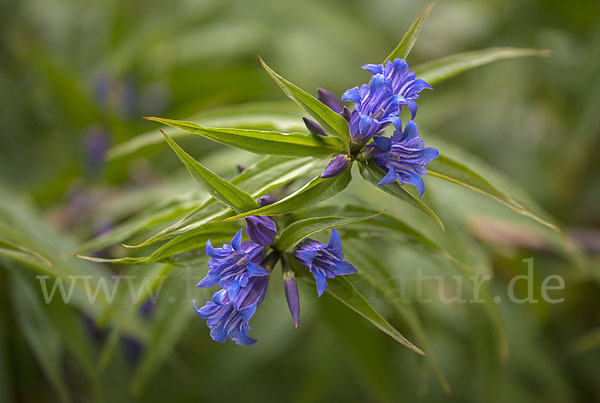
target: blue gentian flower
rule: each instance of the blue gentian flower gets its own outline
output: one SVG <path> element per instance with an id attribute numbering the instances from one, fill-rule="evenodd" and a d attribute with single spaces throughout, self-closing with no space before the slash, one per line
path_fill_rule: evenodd
<path id="1" fill-rule="evenodd" d="M 217 284 L 226 289 L 231 299 L 236 298 L 239 289 L 246 286 L 251 277 L 260 276 L 267 276 L 270 272 L 260 265 L 264 256 L 264 247 L 255 242 L 241 242 L 243 229 L 240 229 L 233 238 L 231 245 L 225 243 L 222 248 L 214 248 L 209 240 L 206 245 L 206 253 L 212 259 L 208 262 L 209 270 L 207 276 L 198 283 L 197 287 L 211 287 Z"/>
<path id="2" fill-rule="evenodd" d="M 397 98 L 392 91 L 391 83 L 381 74 L 375 74 L 371 79 L 369 85 L 364 84 L 360 87 L 355 87 L 348 90 L 342 96 L 342 101 L 350 101 L 356 104 L 350 115 L 349 128 L 352 141 L 360 144 L 365 143 L 375 135 L 380 134 L 389 123 L 391 118 L 399 114 L 400 106 Z"/>
<path id="3" fill-rule="evenodd" d="M 321 296 L 327 287 L 327 278 L 333 278 L 337 275 L 346 275 L 356 273 L 354 266 L 343 260 L 344 256 L 342 249 L 341 239 L 337 230 L 333 229 L 330 237 L 329 244 L 326 245 L 314 240 L 308 239 L 303 240 L 299 245 L 294 254 L 300 263 L 309 268 L 316 281 L 318 295 Z"/>
<path id="4" fill-rule="evenodd" d="M 196 306 L 194 300 L 194 308 L 201 318 L 207 319 L 207 325 L 211 330 L 210 334 L 213 340 L 222 343 L 229 339 L 240 345 L 252 345 L 257 341 L 248 335 L 249 325 L 249 321 L 256 311 L 257 307 L 261 304 L 264 299 L 268 285 L 269 277 L 252 277 L 244 288 L 240 290 L 234 299 L 230 298 L 230 294 L 224 288 L 213 295 L 212 301 L 208 301 L 204 306 L 199 309 Z"/>
<path id="5" fill-rule="evenodd" d="M 402 131 L 402 124 L 399 118 L 394 118 L 393 123 L 396 129 L 391 138 L 376 136 L 371 145 L 374 157 L 374 163 L 387 173 L 377 185 L 382 186 L 395 182 L 397 180 L 402 184 L 408 183 L 414 185 L 417 189 L 421 197 L 425 191 L 423 179 L 420 177 L 427 174 L 426 167 L 431 161 L 439 156 L 439 151 L 434 148 L 425 148 L 425 143 L 420 139 L 416 123 L 410 121 Z"/>
<path id="6" fill-rule="evenodd" d="M 397 98 L 401 109 L 404 104 L 408 106 L 411 112 L 412 120 L 415 116 L 417 111 L 417 105 L 415 101 L 419 96 L 419 93 L 424 89 L 433 89 L 428 83 L 421 79 L 416 79 L 416 72 L 409 71 L 409 67 L 405 60 L 397 58 L 393 62 L 387 61 L 385 65 L 379 64 L 367 64 L 362 68 L 376 75 L 383 75 L 390 86 L 393 93 Z"/>
<path id="7" fill-rule="evenodd" d="M 246 218 L 247 226 L 246 231 L 248 235 L 253 242 L 263 246 L 271 245 L 278 233 L 277 231 L 275 222 L 266 216 L 250 216 Z"/>

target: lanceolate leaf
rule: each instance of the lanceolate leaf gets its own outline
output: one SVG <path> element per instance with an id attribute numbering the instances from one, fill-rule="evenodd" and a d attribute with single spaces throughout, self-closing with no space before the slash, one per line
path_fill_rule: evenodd
<path id="1" fill-rule="evenodd" d="M 364 297 L 354 286 L 350 281 L 343 276 L 336 276 L 335 278 L 327 279 L 327 286 L 326 291 L 350 308 L 368 320 L 375 326 L 401 344 L 415 352 L 422 355 L 426 355 L 423 351 L 414 345 L 407 339 L 384 318 Z M 306 267 L 298 263 L 295 258 L 291 258 L 292 265 L 297 276 L 302 279 L 309 282 L 314 283 L 314 279 Z"/>
<path id="2" fill-rule="evenodd" d="M 427 168 L 429 175 L 442 179 L 488 196 L 504 204 L 520 214 L 527 216 L 555 230 L 560 230 L 557 226 L 537 216 L 518 203 L 495 187 L 484 178 L 463 164 L 446 156 L 441 155 L 429 164 Z"/>
<path id="3" fill-rule="evenodd" d="M 347 121 L 340 115 L 311 95 L 307 93 L 275 72 L 260 58 L 261 63 L 270 76 L 274 79 L 286 95 L 300 106 L 315 119 L 328 134 L 334 135 L 340 137 L 348 145 L 350 141 L 349 126 Z"/>
<path id="4" fill-rule="evenodd" d="M 435 4 L 435 1 L 431 1 L 423 10 L 417 18 L 411 25 L 397 46 L 385 60 L 384 64 L 388 61 L 392 61 L 397 58 L 406 59 L 415 43 L 418 37 L 422 25 Z"/>
<path id="5" fill-rule="evenodd" d="M 393 183 L 385 186 L 377 186 L 385 174 L 376 166 L 371 162 L 367 163 L 361 162 L 359 165 L 361 176 L 368 182 L 372 184 L 381 190 L 396 197 L 405 202 L 420 210 L 428 215 L 432 218 L 443 228 L 444 228 L 443 224 L 436 214 L 420 200 L 413 196 L 407 191 L 401 187 L 397 181 Z"/>
<path id="6" fill-rule="evenodd" d="M 343 145 L 336 137 L 325 137 L 311 134 L 293 133 L 288 134 L 272 131 L 266 131 L 246 129 L 224 128 L 204 128 L 195 123 L 154 117 L 147 117 L 147 119 L 203 136 L 217 142 L 248 151 L 260 154 L 267 154 L 287 156 L 325 156 L 339 152 L 343 149 Z"/>
<path id="7" fill-rule="evenodd" d="M 303 239 L 315 233 L 328 229 L 369 219 L 378 214 L 359 217 L 337 217 L 333 216 L 319 217 L 315 217 L 297 221 L 285 228 L 280 234 L 275 244 L 276 248 L 283 251 L 290 249 Z"/>
<path id="8" fill-rule="evenodd" d="M 254 210 L 243 213 L 229 218 L 225 221 L 237 220 L 252 215 L 278 215 L 293 212 L 316 204 L 331 197 L 345 189 L 351 180 L 351 166 L 345 172 L 335 177 L 324 179 L 320 175 L 303 187 L 285 198 L 273 204 Z"/>
<path id="9" fill-rule="evenodd" d="M 168 143 L 188 169 L 196 181 L 216 199 L 231 207 L 236 211 L 240 212 L 257 207 L 258 205 L 252 197 L 237 187 L 221 178 L 205 167 L 194 159 L 176 144 L 166 133 L 162 132 Z"/>
<path id="10" fill-rule="evenodd" d="M 255 198 L 260 196 L 312 171 L 319 165 L 317 160 L 307 158 L 303 159 L 293 159 L 269 156 L 248 168 L 237 177 L 232 180 L 233 184 L 239 184 Z M 212 198 L 177 222 L 154 235 L 139 245 L 126 247 L 135 248 L 146 246 L 198 227 L 212 220 L 222 219 L 231 214 L 231 210 L 227 208 L 220 208 L 212 204 L 216 201 Z M 250 171 L 254 171 L 256 175 L 244 175 Z"/>
<path id="11" fill-rule="evenodd" d="M 143 257 L 128 257 L 109 259 L 111 258 L 101 258 L 89 256 L 76 255 L 77 257 L 94 262 L 128 264 L 145 264 L 168 261 L 175 256 L 195 249 L 199 249 L 203 251 L 207 240 L 218 242 L 231 240 L 232 236 L 238 228 L 230 223 L 209 223 L 184 233 L 173 238 L 160 247 L 149 256 Z"/>
<path id="12" fill-rule="evenodd" d="M 421 64 L 414 67 L 417 77 L 433 85 L 464 72 L 482 65 L 490 63 L 497 60 L 529 56 L 549 56 L 551 51 L 545 50 L 512 48 L 504 47 L 502 48 L 491 48 L 483 50 L 467 52 L 449 56 L 433 61 Z"/>
<path id="13" fill-rule="evenodd" d="M 204 127 L 222 127 L 272 130 L 286 132 L 303 131 L 305 127 L 301 120 L 302 116 L 297 108 L 287 102 L 261 102 L 235 105 L 224 107 L 213 110 L 208 110 L 193 116 L 187 120 L 197 122 Z M 164 141 L 161 134 L 153 131 L 136 136 L 129 140 L 116 145 L 108 150 L 106 159 L 111 160 L 130 155 L 148 147 L 160 144 Z M 172 130 L 166 132 L 174 139 L 191 135 L 191 133 Z"/>

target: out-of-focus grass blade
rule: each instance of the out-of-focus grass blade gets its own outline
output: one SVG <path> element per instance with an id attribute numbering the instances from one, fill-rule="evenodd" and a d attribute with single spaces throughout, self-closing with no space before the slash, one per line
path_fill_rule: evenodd
<path id="1" fill-rule="evenodd" d="M 285 79 L 274 71 L 261 59 L 260 60 L 262 65 L 270 76 L 274 79 L 286 95 L 300 106 L 315 119 L 328 134 L 336 136 L 342 139 L 346 144 L 350 143 L 349 125 L 347 121 L 340 115 L 311 95 Z"/>
<path id="2" fill-rule="evenodd" d="M 224 128 L 207 128 L 199 126 L 195 123 L 155 117 L 146 117 L 145 119 L 153 121 L 194 133 L 220 143 L 255 153 L 288 156 L 327 156 L 342 151 L 343 145 L 336 137 L 325 137 L 312 134 L 292 133 L 285 133 L 248 129 Z"/>
<path id="3" fill-rule="evenodd" d="M 415 66 L 414 70 L 418 78 L 423 79 L 431 85 L 436 84 L 461 73 L 472 69 L 498 60 L 530 56 L 548 56 L 552 53 L 548 50 L 529 49 L 502 47 L 484 49 L 483 50 L 467 52 L 453 55 Z"/>
<path id="4" fill-rule="evenodd" d="M 229 206 L 238 212 L 246 211 L 257 207 L 258 205 L 252 197 L 234 185 L 218 176 L 198 162 L 177 145 L 167 134 L 161 131 L 170 146 L 186 166 L 190 173 L 199 184 L 216 199 Z"/>
<path id="5" fill-rule="evenodd" d="M 16 242 L 10 240 L 4 237 L 0 233 L 0 255 L 4 254 L 7 258 L 9 255 L 14 256 L 19 254 L 23 254 L 23 258 L 29 257 L 28 258 L 37 260 L 42 263 L 48 266 L 52 266 L 52 264 L 47 258 L 43 256 L 39 253 L 31 249 Z"/>
<path id="6" fill-rule="evenodd" d="M 394 309 L 409 327 L 421 345 L 429 351 L 429 358 L 435 374 L 442 388 L 446 393 L 450 393 L 451 389 L 449 384 L 437 361 L 437 357 L 433 355 L 428 336 L 418 315 L 414 308 L 408 303 L 404 303 L 398 298 L 390 297 L 390 289 L 397 289 L 398 285 L 394 280 L 394 278 L 385 265 L 380 263 L 380 259 L 367 247 L 362 243 L 356 242 L 351 247 L 346 249 L 346 252 L 352 260 L 364 267 L 368 266 L 374 269 L 367 272 L 363 270 L 356 273 L 377 288 L 379 293 Z"/>
<path id="7" fill-rule="evenodd" d="M 327 287 L 326 291 L 366 319 L 379 329 L 401 344 L 413 351 L 422 355 L 426 355 L 423 351 L 414 345 L 407 339 L 384 318 L 364 297 L 354 286 L 350 281 L 343 276 L 336 276 L 335 278 L 327 279 Z M 290 260 L 297 276 L 302 279 L 309 282 L 314 283 L 314 279 L 306 267 L 302 265 L 292 256 Z"/>
<path id="8" fill-rule="evenodd" d="M 426 205 L 420 200 L 413 196 L 403 188 L 397 182 L 384 186 L 377 186 L 385 174 L 372 162 L 365 163 L 360 161 L 359 166 L 361 175 L 365 180 L 381 190 L 396 197 L 405 202 L 420 210 L 429 216 L 444 230 L 444 225 L 437 215 Z"/>
<path id="9" fill-rule="evenodd" d="M 332 178 L 323 178 L 319 175 L 305 186 L 283 199 L 273 204 L 240 214 L 236 215 L 225 220 L 230 221 L 240 219 L 252 215 L 278 215 L 292 212 L 314 205 L 335 195 L 345 189 L 351 180 L 351 166 L 344 173 Z"/>
<path id="10" fill-rule="evenodd" d="M 435 4 L 435 0 L 429 3 L 411 25 L 397 46 L 384 61 L 384 65 L 388 61 L 392 61 L 397 58 L 406 59 L 415 44 L 422 26 L 426 18 L 434 6 Z"/>
<path id="11" fill-rule="evenodd" d="M 427 168 L 429 175 L 458 185 L 490 197 L 503 204 L 520 214 L 527 216 L 548 227 L 555 230 L 560 231 L 558 227 L 546 219 L 544 219 L 533 213 L 504 193 L 472 169 L 457 160 L 444 155 L 441 155 L 430 163 Z"/>
<path id="12" fill-rule="evenodd" d="M 62 355 L 64 346 L 58 333 L 44 311 L 42 304 L 37 295 L 16 270 L 12 270 L 9 277 L 10 283 L 9 289 L 16 320 L 48 380 L 56 390 L 61 400 L 66 403 L 70 399 L 62 368 Z"/>
<path id="13" fill-rule="evenodd" d="M 153 322 L 151 339 L 140 361 L 133 374 L 131 385 L 132 391 L 136 394 L 140 394 L 151 377 L 162 363 L 167 359 L 172 356 L 174 347 L 184 331 L 189 320 L 195 315 L 191 301 L 189 302 L 176 297 L 185 295 L 185 283 L 182 283 L 180 276 L 171 276 L 161 292 L 162 296 L 155 307 L 155 318 Z M 168 302 L 175 297 L 176 303 Z M 170 294 L 169 299 L 165 296 Z"/>

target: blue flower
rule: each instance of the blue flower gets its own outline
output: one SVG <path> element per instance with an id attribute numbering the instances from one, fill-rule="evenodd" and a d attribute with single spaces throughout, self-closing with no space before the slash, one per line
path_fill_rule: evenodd
<path id="1" fill-rule="evenodd" d="M 409 71 L 409 67 L 405 60 L 397 58 L 393 62 L 387 61 L 385 65 L 379 64 L 368 64 L 362 67 L 376 76 L 380 74 L 384 76 L 388 85 L 390 85 L 393 93 L 398 99 L 399 106 L 401 109 L 404 105 L 408 105 L 413 120 L 417 111 L 417 105 L 415 101 L 419 96 L 419 93 L 424 89 L 433 89 L 428 83 L 421 79 L 416 79 L 416 72 Z"/>
<path id="2" fill-rule="evenodd" d="M 271 245 L 278 233 L 277 231 L 275 222 L 266 216 L 250 216 L 246 218 L 247 227 L 246 231 L 251 240 L 255 243 L 264 246 Z"/>
<path id="3" fill-rule="evenodd" d="M 316 280 L 318 296 L 321 296 L 327 287 L 327 278 L 333 278 L 337 275 L 346 275 L 356 273 L 356 269 L 350 263 L 343 261 L 344 255 L 342 251 L 341 239 L 339 233 L 333 228 L 328 245 L 310 239 L 306 239 L 300 243 L 294 255 L 300 263 L 309 268 Z"/>
<path id="4" fill-rule="evenodd" d="M 363 84 L 360 88 L 355 87 L 346 91 L 342 97 L 342 101 L 350 101 L 356 104 L 350 115 L 349 125 L 350 133 L 352 140 L 357 143 L 365 143 L 375 135 L 380 134 L 389 123 L 391 118 L 399 114 L 400 106 L 397 98 L 392 91 L 391 83 L 381 74 L 376 74 L 371 79 L 369 85 Z"/>
<path id="5" fill-rule="evenodd" d="M 420 139 L 417 127 L 413 120 L 408 123 L 403 131 L 401 122 L 399 118 L 395 118 L 393 122 L 396 129 L 393 134 L 392 138 L 388 138 L 380 136 L 376 136 L 373 141 L 372 146 L 375 164 L 387 173 L 377 185 L 382 186 L 395 182 L 397 180 L 402 184 L 411 184 L 415 186 L 422 197 L 425 191 L 423 179 L 420 177 L 427 174 L 425 167 L 434 159 L 439 156 L 439 151 L 434 148 L 425 148 L 425 143 Z"/>
<path id="6" fill-rule="evenodd" d="M 257 307 L 261 304 L 264 299 L 268 285 L 269 277 L 252 277 L 244 288 L 240 290 L 235 299 L 230 298 L 228 291 L 224 289 L 217 292 L 213 295 L 212 301 L 207 301 L 205 305 L 199 309 L 196 306 L 194 300 L 194 308 L 198 315 L 207 320 L 207 326 L 211 329 L 210 334 L 212 339 L 218 342 L 222 343 L 229 339 L 239 345 L 251 345 L 255 343 L 256 339 L 251 338 L 247 332 L 252 329 L 249 326 L 249 321 L 256 311 Z"/>
<path id="7" fill-rule="evenodd" d="M 211 287 L 218 284 L 227 291 L 230 298 L 236 298 L 239 289 L 247 285 L 251 277 L 260 276 L 267 276 L 270 272 L 260 265 L 263 259 L 264 252 L 264 247 L 254 242 L 241 242 L 243 229 L 240 229 L 233 238 L 232 245 L 226 244 L 221 248 L 214 248 L 209 240 L 206 245 L 206 253 L 212 259 L 208 262 L 209 270 L 207 276 L 198 283 L 197 287 Z"/>

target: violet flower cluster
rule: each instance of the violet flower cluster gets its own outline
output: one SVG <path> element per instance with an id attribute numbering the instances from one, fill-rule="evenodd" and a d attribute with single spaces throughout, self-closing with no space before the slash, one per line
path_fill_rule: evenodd
<path id="1" fill-rule="evenodd" d="M 224 342 L 228 339 L 240 345 L 249 345 L 257 342 L 249 334 L 249 321 L 265 298 L 271 273 L 277 262 L 281 259 L 285 294 L 292 317 L 297 328 L 300 314 L 299 296 L 295 276 L 290 263 L 290 258 L 306 267 L 315 279 L 318 297 L 324 293 L 328 285 L 327 280 L 338 276 L 356 273 L 354 266 L 344 260 L 341 238 L 337 230 L 333 229 L 327 245 L 311 239 L 304 239 L 291 251 L 278 250 L 275 242 L 278 235 L 276 223 L 267 216 L 246 216 L 246 233 L 251 241 L 242 241 L 243 228 L 236 233 L 231 243 L 216 249 L 208 240 L 205 253 L 210 257 L 208 275 L 198 283 L 198 287 L 221 287 L 206 304 L 200 308 L 194 307 L 197 313 L 207 321 L 211 337 L 218 342 Z M 417 79 L 404 60 L 396 59 L 381 65 L 368 64 L 362 67 L 373 75 L 368 84 L 346 90 L 341 99 L 329 92 L 319 88 L 318 99 L 348 121 L 350 140 L 347 154 L 338 155 L 332 159 L 321 175 L 324 179 L 336 176 L 347 170 L 353 159 L 370 159 L 386 173 L 377 185 L 384 186 L 396 182 L 414 185 L 422 197 L 425 185 L 421 177 L 427 173 L 425 167 L 440 154 L 435 148 L 427 148 L 419 136 L 417 126 L 414 120 L 417 110 L 416 100 L 423 89 L 431 88 L 424 80 Z M 304 117 L 305 125 L 311 133 L 323 136 L 327 135 L 319 124 Z M 399 116 L 405 106 L 409 109 L 411 118 L 404 129 Z M 263 195 L 258 202 L 262 206 L 272 203 L 274 199 Z M 384 137 L 384 129 L 391 124 L 395 129 L 391 137 Z M 354 102 L 353 111 L 343 105 L 343 101 Z"/>
<path id="2" fill-rule="evenodd" d="M 223 343 L 228 339 L 239 345 L 251 345 L 257 341 L 248 334 L 250 328 L 249 321 L 263 301 L 266 294 L 271 272 L 278 260 L 282 257 L 284 288 L 289 308 L 296 327 L 298 326 L 300 312 L 299 297 L 294 273 L 290 268 L 288 255 L 283 251 L 278 251 L 272 246 L 278 234 L 275 222 L 267 216 L 251 216 L 246 218 L 247 227 L 246 232 L 251 241 L 242 241 L 243 229 L 238 230 L 230 244 L 225 244 L 220 248 L 214 248 L 209 239 L 206 245 L 206 253 L 212 259 L 208 262 L 209 270 L 205 278 L 200 281 L 197 286 L 206 288 L 218 285 L 221 287 L 204 306 L 197 308 L 194 300 L 194 308 L 199 316 L 207 320 L 207 326 L 211 329 L 210 334 L 213 340 Z M 328 246 L 310 239 L 303 240 L 294 250 L 293 257 L 301 264 L 309 268 L 316 281 L 318 295 L 321 296 L 327 287 L 327 278 L 355 273 L 356 269 L 350 263 L 343 261 L 341 239 L 337 231 L 333 228 Z M 269 246 L 273 250 L 268 254 L 264 253 Z"/>
<path id="3" fill-rule="evenodd" d="M 415 186 L 422 197 L 424 193 L 424 185 L 421 177 L 427 173 L 425 168 L 431 161 L 439 156 L 439 152 L 433 148 L 425 148 L 424 142 L 419 137 L 417 127 L 414 121 L 417 111 L 416 100 L 423 89 L 432 89 L 423 79 L 417 79 L 415 73 L 410 70 L 405 60 L 397 58 L 384 64 L 369 64 L 362 67 L 373 75 L 369 83 L 347 90 L 340 99 L 330 92 L 319 89 L 318 99 L 348 120 L 351 140 L 348 155 L 338 155 L 332 159 L 322 174 L 322 178 L 329 178 L 340 174 L 348 168 L 350 160 L 358 157 L 362 152 L 362 159 L 374 157 L 374 162 L 387 174 L 378 184 L 384 186 L 397 181 L 401 184 L 410 184 Z M 316 122 L 305 119 L 306 126 L 311 133 L 325 134 L 323 130 Z M 399 116 L 405 106 L 409 109 L 411 118 L 404 131 Z M 384 129 L 391 124 L 396 128 L 391 138 L 384 137 Z M 353 102 L 355 106 L 351 112 L 341 101 Z"/>

